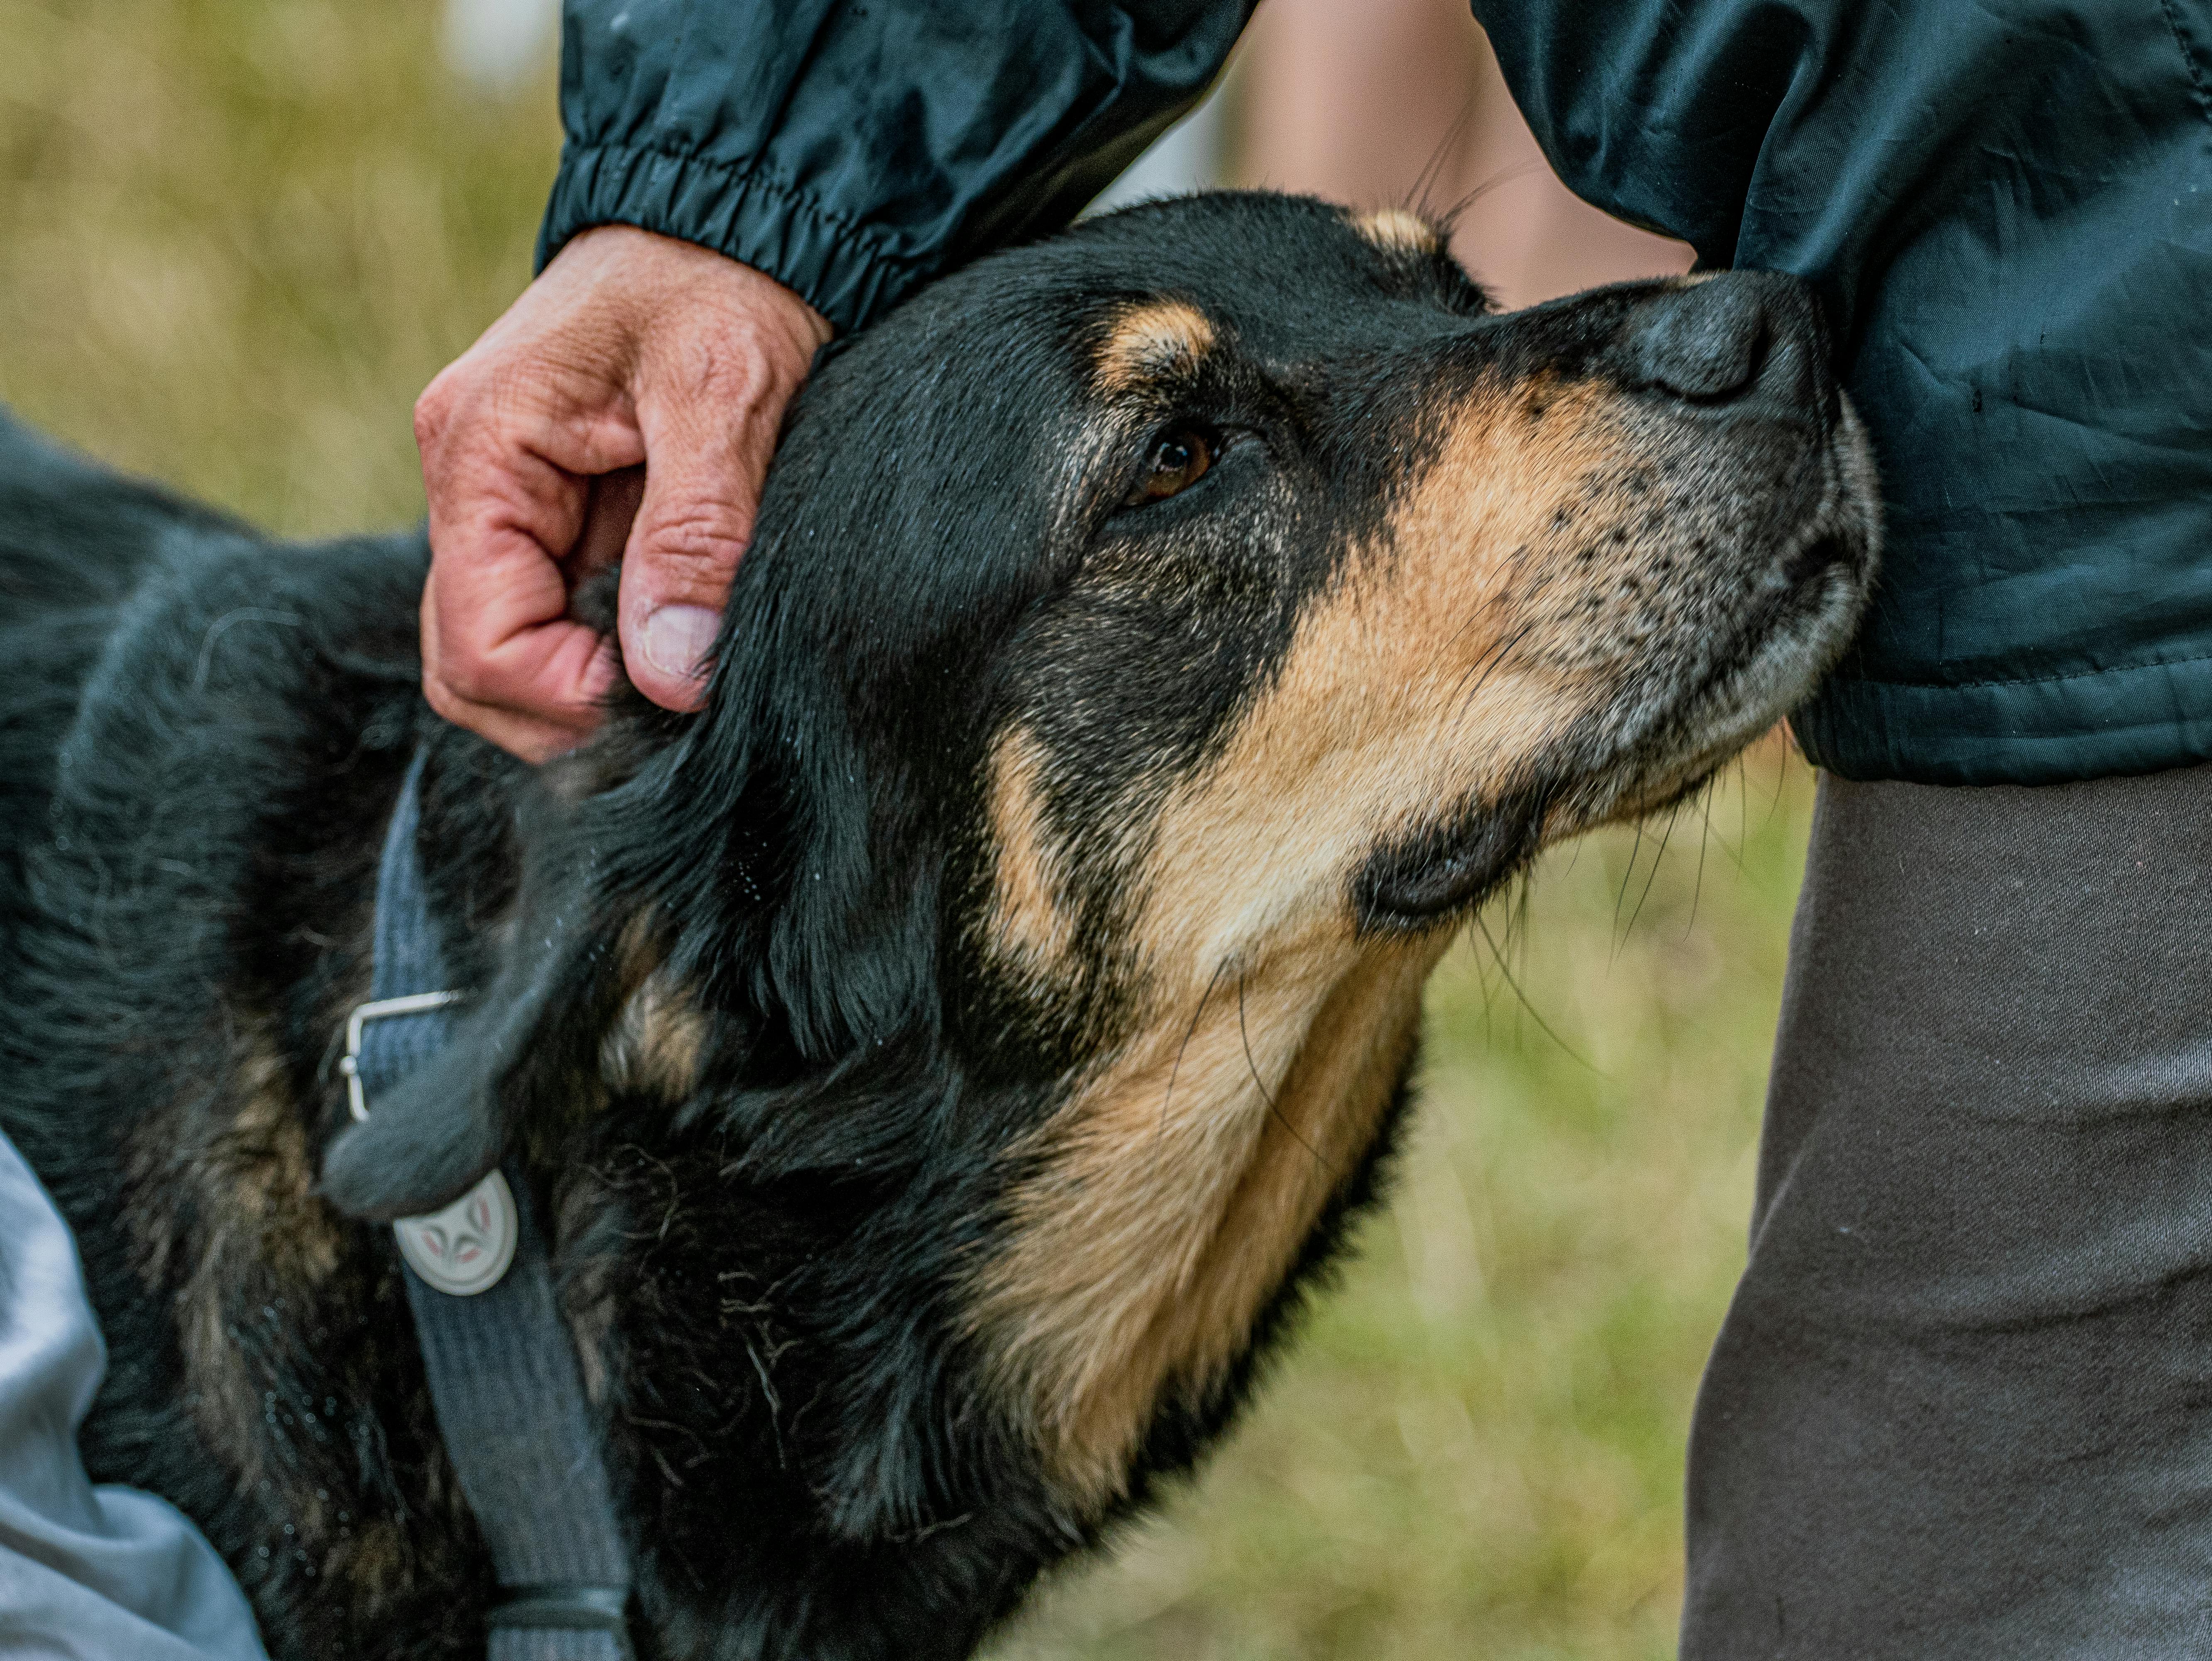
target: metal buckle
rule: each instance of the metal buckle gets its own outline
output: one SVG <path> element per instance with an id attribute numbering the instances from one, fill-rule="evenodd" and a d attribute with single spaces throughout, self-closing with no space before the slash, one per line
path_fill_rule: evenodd
<path id="1" fill-rule="evenodd" d="M 397 1220 L 392 1228 L 402 1256 L 425 1282 L 441 1293 L 465 1298 L 489 1290 L 501 1280 L 512 1262 L 520 1234 L 518 1208 L 503 1175 L 495 1168 L 462 1196 L 435 1214 Z M 369 1116 L 359 1067 L 364 1027 L 371 1020 L 428 1012 L 462 1001 L 467 995 L 460 990 L 444 990 L 368 1001 L 354 1007 L 347 1020 L 345 1051 L 338 1064 L 349 1084 L 349 1110 L 355 1123 L 367 1123 Z"/>
<path id="2" fill-rule="evenodd" d="M 345 1051 L 338 1065 L 348 1083 L 349 1115 L 356 1123 L 366 1123 L 369 1116 L 363 1086 L 359 1075 L 359 1061 L 365 1024 L 370 1020 L 426 1012 L 463 1001 L 468 994 L 459 990 L 443 990 L 364 1002 L 354 1007 L 348 1019 L 345 1034 Z"/>

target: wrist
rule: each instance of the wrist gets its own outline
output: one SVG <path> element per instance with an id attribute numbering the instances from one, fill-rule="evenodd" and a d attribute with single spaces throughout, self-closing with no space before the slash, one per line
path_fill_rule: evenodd
<path id="1" fill-rule="evenodd" d="M 805 364 L 836 332 L 827 320 L 800 295 L 767 272 L 702 246 L 623 223 L 592 227 L 568 240 L 537 281 L 556 290 L 582 289 L 613 303 L 633 339 L 659 321 L 690 313 L 702 304 L 744 319 L 764 348 Z"/>

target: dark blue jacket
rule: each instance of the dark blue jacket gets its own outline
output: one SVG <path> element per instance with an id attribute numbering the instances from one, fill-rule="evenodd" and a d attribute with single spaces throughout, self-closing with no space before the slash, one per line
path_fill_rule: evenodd
<path id="1" fill-rule="evenodd" d="M 1890 510 L 1887 573 L 1862 642 L 1796 725 L 1814 759 L 1852 777 L 2038 783 L 2212 760 L 2212 0 L 1475 0 L 1514 94 L 1567 184 L 1613 213 L 1691 241 L 1705 265 L 1790 270 L 1819 284 L 1836 323 L 1843 374 L 1875 438 Z M 567 142 L 540 253 L 589 224 L 628 222 L 711 246 L 774 273 L 846 328 L 864 322 L 948 264 L 1061 222 L 1205 87 L 1245 20 L 1243 4 L 1085 5 L 1066 0 L 568 0 L 562 88 Z"/>

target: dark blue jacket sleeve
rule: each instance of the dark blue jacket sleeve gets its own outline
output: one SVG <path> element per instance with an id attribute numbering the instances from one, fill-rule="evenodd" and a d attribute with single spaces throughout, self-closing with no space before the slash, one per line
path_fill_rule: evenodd
<path id="1" fill-rule="evenodd" d="M 561 70 L 565 147 L 538 248 L 540 266 L 572 235 L 597 223 L 625 222 L 714 248 L 777 277 L 842 328 L 866 321 L 931 275 L 973 254 L 1066 222 L 1154 136 L 1200 97 L 1229 52 L 1250 9 L 1240 0 L 1173 0 L 1116 6 L 1067 0 L 566 0 Z"/>

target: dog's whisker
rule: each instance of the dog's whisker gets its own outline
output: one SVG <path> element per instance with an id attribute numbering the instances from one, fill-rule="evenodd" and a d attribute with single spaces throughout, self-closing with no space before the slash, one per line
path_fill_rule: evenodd
<path id="1" fill-rule="evenodd" d="M 1628 924 L 1615 948 L 1616 958 L 1648 899 L 1680 812 L 1679 802 L 1669 813 L 1638 904 L 1629 919 Z"/>
<path id="2" fill-rule="evenodd" d="M 1714 842 L 1741 877 L 1749 877 L 1749 870 L 1741 844 L 1733 846 L 1727 842 L 1724 824 L 1717 826 L 1712 822 L 1713 799 L 1722 793 L 1722 775 L 1716 775 L 1705 787 L 1701 794 L 1706 824 Z"/>
<path id="3" fill-rule="evenodd" d="M 1504 949 L 1492 935 L 1486 920 L 1479 912 L 1474 921 L 1477 928 L 1487 944 L 1503 980 L 1514 993 L 1521 1008 L 1525 1011 L 1540 1030 L 1571 1059 L 1601 1078 L 1608 1076 L 1586 1056 L 1562 1037 L 1535 1007 L 1506 961 Z"/>
<path id="4" fill-rule="evenodd" d="M 1787 782 L 1789 764 L 1794 747 L 1794 733 L 1790 742 L 1774 745 L 1775 754 L 1774 787 L 1766 817 L 1762 824 L 1763 830 L 1771 822 L 1778 809 L 1783 793 Z"/>
<path id="5" fill-rule="evenodd" d="M 1461 145 L 1478 111 L 1480 92 L 1472 89 L 1462 100 L 1457 113 L 1431 150 L 1407 193 L 1406 206 L 1435 220 L 1443 217 L 1428 212 L 1428 194 L 1440 179 L 1450 158 Z"/>
<path id="6" fill-rule="evenodd" d="M 1535 629 L 1537 624 L 1533 620 L 1490 649 L 1465 672 L 1455 687 L 1454 696 L 1463 705 L 1471 703 L 1510 651 Z M 1474 677 L 1472 686 L 1467 684 L 1470 677 Z"/>
<path id="7" fill-rule="evenodd" d="M 1530 161 L 1510 165 L 1502 168 L 1475 186 L 1442 213 L 1433 216 L 1440 226 L 1445 228 L 1447 238 L 1455 228 L 1457 220 L 1476 202 L 1492 191 L 1522 178 L 1539 175 L 1545 170 L 1541 162 Z"/>
<path id="8" fill-rule="evenodd" d="M 1322 1168 L 1340 1179 L 1342 1173 L 1302 1134 L 1280 1109 L 1276 1098 L 1262 1080 L 1251 1050 L 1246 1022 L 1245 976 L 1240 971 L 1237 981 L 1237 1017 L 1240 1039 L 1251 1080 L 1273 1117 L 1285 1130 Z"/>
<path id="9" fill-rule="evenodd" d="M 1617 961 L 1621 941 L 1624 937 L 1620 926 L 1621 911 L 1626 901 L 1626 893 L 1632 882 L 1644 836 L 1644 821 L 1639 818 L 1632 826 L 1634 838 L 1628 861 L 1615 901 L 1613 916 L 1613 925 L 1614 934 L 1612 961 Z"/>
<path id="10" fill-rule="evenodd" d="M 1701 788 L 1698 798 L 1701 811 L 1701 828 L 1698 861 L 1693 888 L 1692 902 L 1685 927 L 1683 939 L 1686 941 L 1692 936 L 1702 894 L 1702 884 L 1708 846 L 1712 837 L 1709 782 L 1707 785 Z"/>
<path id="11" fill-rule="evenodd" d="M 1169 1110 L 1185 1054 L 1203 1017 L 1204 1009 L 1229 965 L 1229 960 L 1224 958 L 1218 963 L 1199 1001 L 1179 1046 L 1162 1101 L 1157 1124 L 1156 1140 L 1164 1139 L 1167 1129 Z"/>
<path id="12" fill-rule="evenodd" d="M 1747 856 L 1748 846 L 1747 816 L 1748 782 L 1747 761 L 1741 752 L 1735 758 L 1734 764 L 1738 782 L 1739 822 L 1738 862 L 1741 867 Z"/>

